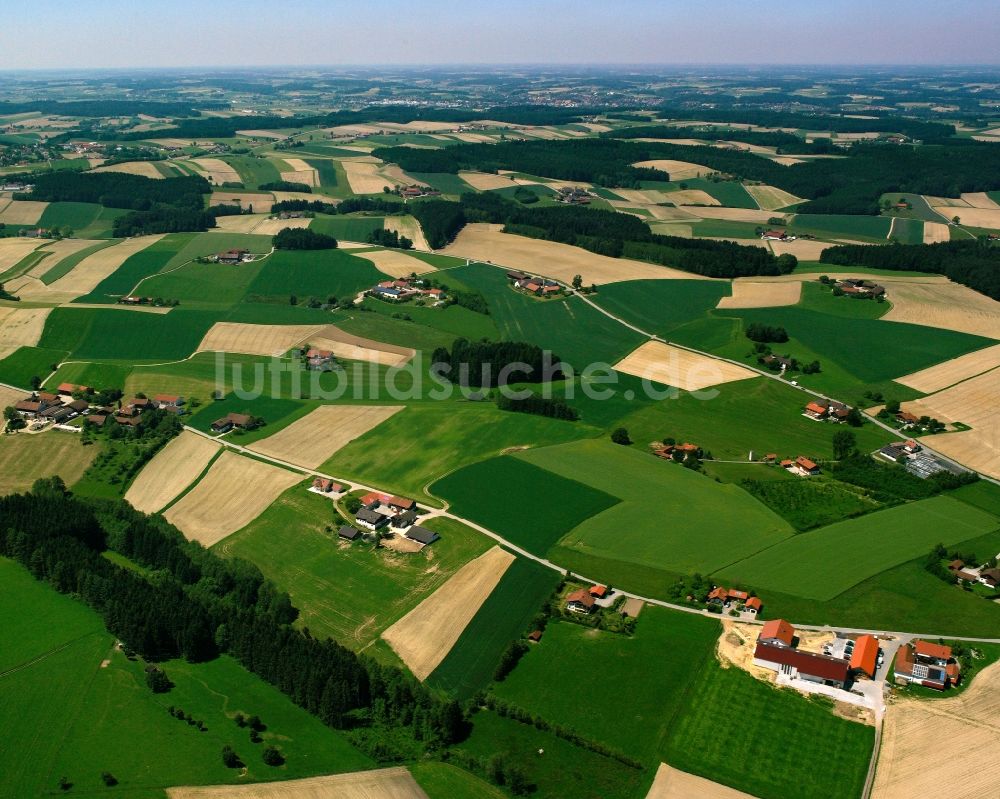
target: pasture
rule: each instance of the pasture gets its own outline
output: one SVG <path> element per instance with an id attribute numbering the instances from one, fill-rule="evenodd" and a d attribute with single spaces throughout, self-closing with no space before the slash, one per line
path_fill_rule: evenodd
<path id="1" fill-rule="evenodd" d="M 855 799 L 860 795 L 874 741 L 874 728 L 835 716 L 828 707 L 788 690 L 780 690 L 757 680 L 739 668 L 723 668 L 715 661 L 698 671 L 666 736 L 663 760 L 682 770 L 745 791 L 753 796 L 780 799 Z M 726 730 L 739 730 L 739 743 L 718 732 Z"/>
<path id="2" fill-rule="evenodd" d="M 223 557 L 238 557 L 252 562 L 282 590 L 287 591 L 301 612 L 297 624 L 310 629 L 318 637 L 330 636 L 348 648 L 359 650 L 372 644 L 387 628 L 447 581 L 461 566 L 487 551 L 494 542 L 452 519 L 435 519 L 426 523 L 443 537 L 423 551 L 403 554 L 384 547 L 377 549 L 363 543 L 347 544 L 336 539 L 336 531 L 342 522 L 334 517 L 332 500 L 296 486 L 284 493 L 255 520 L 220 544 L 215 551 Z"/>
<path id="3" fill-rule="evenodd" d="M 617 498 L 604 491 L 558 474 L 511 455 L 505 455 L 473 464 L 448 475 L 433 484 L 430 491 L 449 500 L 452 511 L 504 536 L 510 542 L 541 556 L 566 533 L 618 503 Z M 512 502 L 512 497 L 544 497 L 540 502 Z M 547 448 L 530 453 L 544 452 Z"/>
<path id="4" fill-rule="evenodd" d="M 263 262 L 263 267 L 248 288 L 248 298 L 280 299 L 286 303 L 293 294 L 303 301 L 313 296 L 324 303 L 331 296 L 344 299 L 351 298 L 381 281 L 385 277 L 369 262 L 339 250 L 322 250 L 318 251 L 277 251 Z"/>
<path id="5" fill-rule="evenodd" d="M 502 654 L 511 642 L 528 632 L 531 621 L 543 606 L 558 584 L 559 575 L 554 571 L 523 557 L 518 557 L 505 571 L 500 581 L 479 608 L 448 652 L 427 679 L 428 684 L 446 691 L 460 700 L 467 699 L 489 684 Z"/>
<path id="6" fill-rule="evenodd" d="M 56 475 L 60 476 L 67 486 L 72 486 L 84 473 L 99 451 L 96 447 L 83 447 L 77 434 L 56 430 L 51 430 L 41 434 L 20 433 L 0 436 L 0 495 L 29 490 L 36 479 Z"/>
<path id="7" fill-rule="evenodd" d="M 114 303 L 121 296 L 129 295 L 141 280 L 156 274 L 166 267 L 173 257 L 195 238 L 195 233 L 176 233 L 167 235 L 126 259 L 116 270 L 101 281 L 89 294 L 79 298 L 79 302 L 92 303 Z"/>
<path id="8" fill-rule="evenodd" d="M 840 522 L 785 540 L 740 560 L 721 567 L 721 576 L 751 585 L 764 592 L 768 590 L 820 600 L 829 600 L 870 577 L 930 551 L 939 542 L 949 546 L 1000 528 L 1000 521 L 997 517 L 946 496 L 936 497 L 890 508 L 857 518 Z"/>
<path id="9" fill-rule="evenodd" d="M 857 240 L 887 241 L 892 221 L 890 217 L 849 215 L 798 214 L 792 218 L 788 231 L 795 235 L 810 234 L 825 238 L 845 238 Z"/>
<path id="10" fill-rule="evenodd" d="M 22 346 L 0 360 L 0 381 L 14 386 L 29 387 L 34 376 L 43 380 L 66 355 L 66 350 L 28 346 Z"/>
<path id="11" fill-rule="evenodd" d="M 716 621 L 652 606 L 644 608 L 632 636 L 597 630 L 565 621 L 550 621 L 540 642 L 534 645 L 505 680 L 492 686 L 492 693 L 553 723 L 580 731 L 612 747 L 646 762 L 655 760 L 696 676 L 702 669 L 711 668 L 720 627 Z M 566 674 L 574 673 L 574 689 L 567 692 L 564 680 Z M 608 691 L 608 685 L 630 686 L 628 691 Z M 582 663 L 602 664 L 599 668 L 578 670 Z"/>
<path id="12" fill-rule="evenodd" d="M 648 332 L 667 337 L 671 331 L 686 323 L 700 319 L 731 294 L 733 284 L 726 281 L 684 280 L 663 281 L 655 280 L 634 280 L 614 283 L 603 286 L 593 300 L 603 308 Z"/>
<path id="13" fill-rule="evenodd" d="M 365 243 L 372 232 L 383 229 L 384 225 L 384 218 L 380 216 L 328 216 L 320 215 L 315 217 L 310 225 L 310 229 L 323 234 L 330 235 L 339 240 Z"/>

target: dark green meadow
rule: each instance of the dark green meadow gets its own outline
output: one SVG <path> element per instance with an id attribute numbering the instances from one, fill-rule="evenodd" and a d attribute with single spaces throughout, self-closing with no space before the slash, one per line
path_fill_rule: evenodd
<path id="1" fill-rule="evenodd" d="M 55 365 L 65 358 L 67 351 L 55 348 L 41 347 L 20 347 L 5 358 L 0 359 L 0 382 L 29 389 L 32 377 L 37 377 L 43 380 L 49 375 Z"/>
<path id="2" fill-rule="evenodd" d="M 320 233 L 332 236 L 340 240 L 359 242 L 367 242 L 371 233 L 384 227 L 384 218 L 380 216 L 331 216 L 319 215 L 310 223 L 310 229 Z"/>
<path id="3" fill-rule="evenodd" d="M 303 302 L 312 296 L 325 302 L 329 296 L 352 300 L 357 293 L 373 286 L 386 277 L 369 262 L 339 250 L 297 251 L 279 250 L 262 262 L 263 266 L 248 288 L 248 298 L 289 301 L 290 296 L 295 295 Z"/>

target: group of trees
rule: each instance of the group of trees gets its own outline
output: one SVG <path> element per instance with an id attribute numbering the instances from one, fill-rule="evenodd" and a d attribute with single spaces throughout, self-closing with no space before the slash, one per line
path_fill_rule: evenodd
<path id="1" fill-rule="evenodd" d="M 654 124 L 618 129 L 601 134 L 602 138 L 614 138 L 627 140 L 645 138 L 704 140 L 708 143 L 718 140 L 734 141 L 756 146 L 775 147 L 779 154 L 827 154 L 842 151 L 833 145 L 830 138 L 821 139 L 808 143 L 803 137 L 780 131 L 762 132 L 734 129 L 658 125 Z"/>
<path id="2" fill-rule="evenodd" d="M 450 351 L 442 347 L 434 350 L 431 362 L 437 374 L 465 387 L 492 388 L 509 384 L 549 382 L 561 377 L 559 357 L 533 344 L 522 342 L 497 342 L 485 341 L 471 342 L 463 337 L 454 341 Z"/>
<path id="3" fill-rule="evenodd" d="M 842 245 L 825 249 L 819 259 L 824 264 L 872 267 L 896 271 L 912 271 L 945 275 L 952 280 L 982 293 L 994 299 L 1000 300 L 1000 249 L 987 239 L 944 242 L 926 245 L 908 245 L 898 244 L 879 246 Z"/>
<path id="4" fill-rule="evenodd" d="M 30 493 L 0 498 L 0 553 L 25 565 L 37 579 L 45 580 L 62 593 L 73 594 L 100 613 L 110 631 L 150 662 L 177 657 L 203 662 L 226 651 L 249 670 L 281 690 L 297 704 L 336 728 L 367 726 L 408 730 L 426 746 L 447 745 L 465 733 L 465 721 L 458 703 L 442 700 L 404 672 L 359 656 L 329 639 L 321 641 L 289 625 L 298 616 L 288 597 L 263 578 L 255 566 L 238 560 L 222 559 L 187 540 L 160 517 L 147 517 L 121 501 L 82 500 L 69 494 L 57 477 L 37 482 Z M 110 548 L 157 575 L 154 581 L 135 570 L 123 568 L 101 555 Z"/>
<path id="5" fill-rule="evenodd" d="M 30 194 L 18 194 L 19 199 L 53 202 L 78 202 L 97 203 L 107 207 L 146 211 L 160 205 L 201 210 L 204 206 L 203 195 L 210 193 L 212 187 L 203 177 L 197 176 L 157 179 L 117 172 L 78 172 L 70 170 L 60 170 L 39 175 L 33 178 L 33 189 Z"/>
<path id="6" fill-rule="evenodd" d="M 789 337 L 787 332 L 783 327 L 779 326 L 768 325 L 763 323 L 753 322 L 748 325 L 745 331 L 746 338 L 759 343 L 783 343 L 788 341 Z"/>
<path id="7" fill-rule="evenodd" d="M 580 418 L 578 411 L 564 401 L 550 398 L 545 398 L 533 395 L 525 398 L 513 398 L 502 394 L 497 397 L 496 402 L 498 409 L 505 411 L 525 413 L 563 420 L 575 421 Z"/>
<path id="8" fill-rule="evenodd" d="M 292 181 L 279 180 L 261 184 L 257 187 L 262 191 L 277 191 L 307 193 L 312 193 L 312 189 L 311 185 Z"/>
<path id="9" fill-rule="evenodd" d="M 150 210 L 140 211 L 132 211 L 115 219 L 112 228 L 112 235 L 120 238 L 161 233 L 204 231 L 216 227 L 215 219 L 217 215 L 210 210 L 198 210 L 185 207 L 176 207 L 165 205 L 159 205 Z"/>
<path id="10" fill-rule="evenodd" d="M 939 472 L 926 479 L 922 479 L 897 466 L 880 464 L 868 455 L 854 451 L 847 454 L 845 458 L 830 466 L 832 474 L 836 479 L 869 490 L 873 498 L 885 504 L 894 504 L 902 501 L 923 499 L 977 481 L 980 477 L 974 472 L 964 472 L 957 474 L 947 471 Z"/>
<path id="11" fill-rule="evenodd" d="M 337 239 L 326 234 L 319 233 L 308 228 L 284 228 L 275 235 L 272 240 L 275 249 L 294 250 L 311 250 L 334 249 L 338 247 Z"/>
<path id="12" fill-rule="evenodd" d="M 441 200 L 428 200 L 409 204 L 409 211 L 419 222 L 430 247 L 436 249 L 443 247 L 454 239 L 465 225 L 467 220 L 462 207 L 459 203 Z"/>
<path id="13" fill-rule="evenodd" d="M 368 243 L 379 245 L 384 247 L 408 250 L 413 248 L 413 243 L 411 239 L 400 235 L 396 230 L 376 229 L 371 232 L 368 237 Z"/>

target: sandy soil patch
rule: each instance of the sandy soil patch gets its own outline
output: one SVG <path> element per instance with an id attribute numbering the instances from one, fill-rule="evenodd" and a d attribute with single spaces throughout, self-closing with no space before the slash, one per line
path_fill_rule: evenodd
<path id="1" fill-rule="evenodd" d="M 225 450 L 194 488 L 164 514 L 165 518 L 183 532 L 188 539 L 197 541 L 209 547 L 245 526 L 256 518 L 283 492 L 303 479 L 302 475 Z"/>
<path id="2" fill-rule="evenodd" d="M 272 218 L 267 214 L 249 214 L 245 215 L 219 217 L 216 221 L 218 226 L 207 232 L 242 233 L 273 236 L 282 230 L 288 228 L 308 228 L 313 219 L 308 218 L 295 218 L 282 220 L 277 218 Z"/>
<path id="3" fill-rule="evenodd" d="M 353 335 L 331 324 L 309 337 L 308 343 L 317 348 L 332 351 L 336 357 L 351 360 L 367 361 L 387 366 L 401 366 L 410 360 L 415 354 L 415 350 Z"/>
<path id="4" fill-rule="evenodd" d="M 244 785 L 203 786 L 167 788 L 166 792 L 169 799 L 429 799 L 404 766 L 383 769 L 295 780 Z"/>
<path id="5" fill-rule="evenodd" d="M 947 793 L 953 799 L 976 799 L 995 793 L 1000 779 L 1000 758 L 995 755 L 1000 749 L 1000 664 L 994 664 L 982 671 L 962 694 L 950 698 L 930 700 L 901 699 L 889 705 L 884 724 L 882 744 L 872 795 L 874 799 L 904 799 L 941 792 L 941 786 L 948 786 Z"/>
<path id="6" fill-rule="evenodd" d="M 193 432 L 186 430 L 173 439 L 143 468 L 123 497 L 138 510 L 147 513 L 154 513 L 161 510 L 197 479 L 222 446 L 218 443 Z"/>
<path id="7" fill-rule="evenodd" d="M 224 204 L 236 204 L 245 209 L 251 208 L 256 213 L 269 213 L 274 202 L 273 195 L 265 193 L 231 192 L 220 191 L 211 193 L 210 200 L 211 205 Z M 221 217 L 216 221 L 220 221 L 225 217 Z"/>
<path id="8" fill-rule="evenodd" d="M 757 282 L 741 280 L 735 280 L 732 287 L 733 291 L 732 296 L 720 298 L 717 308 L 750 308 L 773 307 L 793 305 L 799 301 L 801 294 L 801 284 L 793 282 Z"/>
<path id="9" fill-rule="evenodd" d="M 115 164 L 108 166 L 101 166 L 91 171 L 96 172 L 116 172 L 141 176 L 153 179 L 163 179 L 164 175 L 158 170 L 152 161 L 135 161 Z"/>
<path id="10" fill-rule="evenodd" d="M 965 208 L 934 206 L 934 210 L 949 219 L 958 216 L 961 225 L 991 229 L 1000 229 L 1000 208 L 991 209 L 964 207 Z"/>
<path id="11" fill-rule="evenodd" d="M 312 187 L 316 187 L 320 185 L 318 171 L 302 159 L 296 158 L 282 158 L 282 161 L 290 167 L 290 171 L 280 171 L 281 179 L 285 181 L 304 184 Z"/>
<path id="12" fill-rule="evenodd" d="M 1000 366 L 1000 344 L 980 350 L 896 379 L 895 381 L 927 394 L 933 393 Z"/>
<path id="13" fill-rule="evenodd" d="M 238 183 L 243 183 L 236 169 L 223 160 L 216 158 L 196 158 L 186 162 L 203 172 L 204 172 L 209 181 L 218 185 L 229 182 Z"/>
<path id="14" fill-rule="evenodd" d="M 600 255 L 569 245 L 502 233 L 501 226 L 482 223 L 466 225 L 452 244 L 443 249 L 443 253 L 471 259 L 492 262 L 561 280 L 568 283 L 579 273 L 586 285 L 641 279 L 708 279 L 691 273 L 638 261 L 612 258 Z"/>
<path id="15" fill-rule="evenodd" d="M 46 243 L 47 240 L 22 237 L 6 237 L 0 239 L 0 273 L 14 266 L 26 256 Z M 6 284 L 8 289 L 14 293 L 13 288 L 16 284 L 11 281 Z"/>
<path id="16" fill-rule="evenodd" d="M 42 334 L 47 317 L 52 308 L 23 308 L 0 307 L 0 358 L 5 357 L 23 346 L 36 346 Z"/>
<path id="17" fill-rule="evenodd" d="M 618 371 L 688 391 L 694 391 L 729 382 L 757 377 L 757 373 L 745 368 L 657 341 L 648 341 L 613 366 Z"/>
<path id="18" fill-rule="evenodd" d="M 481 191 L 485 191 L 506 188 L 517 185 L 509 176 L 478 172 L 459 172 L 458 176 L 467 183 L 474 188 Z"/>
<path id="19" fill-rule="evenodd" d="M 223 322 L 218 322 L 213 325 L 199 344 L 197 351 L 218 351 L 257 355 L 280 356 L 295 346 L 326 327 L 322 325 L 263 325 Z"/>
<path id="20" fill-rule="evenodd" d="M 728 619 L 722 619 L 722 631 L 717 642 L 716 653 L 722 667 L 734 666 L 748 672 L 757 679 L 766 682 L 774 682 L 775 672 L 755 665 L 753 661 L 753 655 L 761 627 L 757 625 L 732 621 Z"/>
<path id="21" fill-rule="evenodd" d="M 905 322 L 969 333 L 1000 340 L 1000 303 L 967 287 L 954 283 L 937 284 L 921 283 L 898 283 L 886 281 L 892 308 L 882 319 L 898 322 Z"/>
<path id="22" fill-rule="evenodd" d="M 357 257 L 370 261 L 376 268 L 384 273 L 393 277 L 405 277 L 414 272 L 418 274 L 435 270 L 429 264 L 400 250 L 386 249 L 388 250 L 374 250 L 358 254 Z"/>
<path id="23" fill-rule="evenodd" d="M 967 203 L 970 207 L 977 208 L 995 210 L 1000 210 L 1000 204 L 996 203 L 986 192 L 977 192 L 975 193 L 963 193 L 960 198 Z"/>
<path id="24" fill-rule="evenodd" d="M 314 470 L 351 441 L 363 435 L 401 410 L 404 406 L 348 405 L 322 405 L 277 433 L 249 445 L 248 449 L 274 458 Z"/>
<path id="25" fill-rule="evenodd" d="M 756 799 L 751 795 L 692 774 L 678 770 L 662 762 L 657 771 L 654 781 L 645 799 Z"/>
<path id="26" fill-rule="evenodd" d="M 47 202 L 17 200 L 13 200 L 5 206 L 0 214 L 0 222 L 7 224 L 30 225 L 37 223 L 48 204 Z"/>
<path id="27" fill-rule="evenodd" d="M 405 616 L 382 633 L 382 637 L 402 659 L 418 679 L 422 681 L 441 663 L 514 560 L 514 556 L 497 546 L 463 566 L 438 589 Z"/>
<path id="28" fill-rule="evenodd" d="M 420 250 L 431 250 L 419 223 L 413 216 L 406 215 L 404 216 L 387 216 L 384 220 L 384 229 L 397 232 L 400 235 L 409 238 L 413 243 L 414 248 Z M 432 268 L 429 264 L 425 264 L 425 268 Z"/>
<path id="29" fill-rule="evenodd" d="M 646 161 L 637 162 L 632 166 L 652 168 L 666 172 L 672 181 L 680 181 L 690 179 L 709 174 L 715 171 L 708 167 L 690 162 L 667 159 L 654 159 Z"/>
<path id="30" fill-rule="evenodd" d="M 788 192 L 769 185 L 744 185 L 744 187 L 762 210 L 772 211 L 803 202 L 804 200 Z"/>
<path id="31" fill-rule="evenodd" d="M 358 160 L 346 159 L 341 161 L 346 173 L 351 190 L 354 194 L 381 194 L 385 186 L 393 187 L 399 185 L 403 185 L 407 182 L 394 180 L 379 172 L 381 163 L 374 159 Z"/>
<path id="32" fill-rule="evenodd" d="M 64 303 L 91 292 L 99 283 L 112 274 L 131 256 L 145 249 L 161 239 L 164 233 L 128 239 L 122 242 L 99 250 L 83 259 L 67 274 L 47 286 L 37 279 L 24 278 L 19 281 L 11 281 L 8 286 L 9 290 L 19 294 L 25 301 L 36 300 L 49 302 Z"/>
<path id="33" fill-rule="evenodd" d="M 947 224 L 936 222 L 924 221 L 923 244 L 930 244 L 950 241 L 950 228 Z"/>

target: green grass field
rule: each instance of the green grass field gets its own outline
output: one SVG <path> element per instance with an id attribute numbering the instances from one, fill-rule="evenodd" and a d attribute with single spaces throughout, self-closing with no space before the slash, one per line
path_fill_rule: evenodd
<path id="1" fill-rule="evenodd" d="M 684 324 L 704 317 L 706 312 L 715 308 L 721 298 L 731 295 L 731 285 L 726 281 L 682 280 L 637 280 L 604 285 L 593 299 L 598 304 L 618 316 L 648 332 L 667 337 L 671 331 Z"/>
<path id="2" fill-rule="evenodd" d="M 891 215 L 896 217 L 935 222 L 946 222 L 946 220 L 933 210 L 922 195 L 907 193 L 883 194 L 879 201 L 881 205 L 886 200 L 893 204 L 900 201 L 910 202 L 912 208 L 905 210 L 890 209 Z"/>
<path id="3" fill-rule="evenodd" d="M 721 205 L 727 207 L 751 209 L 758 210 L 758 205 L 746 190 L 742 183 L 735 181 L 711 181 L 700 177 L 683 181 L 684 185 L 691 190 L 701 190 L 718 200 Z M 679 187 L 677 183 L 671 185 Z"/>
<path id="4" fill-rule="evenodd" d="M 855 519 L 844 521 L 789 539 L 747 558 L 721 568 L 721 575 L 753 586 L 764 593 L 768 590 L 822 600 L 830 599 L 878 573 L 929 552 L 935 544 L 940 542 L 948 546 L 1000 528 L 1000 518 L 946 496 L 933 498 L 890 508 Z"/>
<path id="5" fill-rule="evenodd" d="M 59 349 L 44 347 L 20 347 L 8 356 L 0 360 L 0 382 L 29 389 L 33 376 L 43 380 L 49 375 L 53 367 L 66 357 L 67 351 Z"/>
<path id="6" fill-rule="evenodd" d="M 548 624 L 541 641 L 530 649 L 506 680 L 493 686 L 492 691 L 504 700 L 523 707 L 553 723 L 568 727 L 650 764 L 655 763 L 677 714 L 699 671 L 713 666 L 715 648 L 720 632 L 718 622 L 649 605 L 642 611 L 632 637 L 594 629 L 568 622 L 554 621 Z M 572 674 L 572 690 L 568 690 L 566 676 Z"/>
<path id="7" fill-rule="evenodd" d="M 526 628 L 556 587 L 560 578 L 558 573 L 529 559 L 518 557 L 503 575 L 500 582 L 477 612 L 446 657 L 427 678 L 428 684 L 442 689 L 462 700 L 467 699 L 490 682 L 502 654 L 511 641 L 531 631 Z"/>
<path id="8" fill-rule="evenodd" d="M 430 799 L 505 799 L 506 795 L 502 790 L 451 764 L 438 762 L 423 762 L 411 765 L 409 769 L 414 778 Z"/>
<path id="9" fill-rule="evenodd" d="M 788 230 L 791 234 L 800 235 L 807 233 L 822 237 L 846 237 L 861 240 L 887 240 L 891 222 L 888 217 L 851 215 L 797 214 L 792 217 Z"/>
<path id="10" fill-rule="evenodd" d="M 248 189 L 255 189 L 261 184 L 275 182 L 280 180 L 280 175 L 273 163 L 266 158 L 249 155 L 227 155 L 223 160 L 231 165 L 238 173 L 244 186 Z"/>
<path id="11" fill-rule="evenodd" d="M 645 453 L 600 440 L 588 440 L 518 453 L 515 457 L 563 477 L 620 497 L 622 502 L 597 515 L 590 514 L 559 542 L 558 552 L 577 551 L 624 565 L 630 563 L 676 573 L 710 572 L 790 537 L 792 530 L 786 522 L 734 485 L 721 484 L 676 464 L 661 461 Z M 588 577 L 613 584 L 626 584 L 616 569 L 611 575 L 586 573 Z"/>
<path id="12" fill-rule="evenodd" d="M 37 479 L 54 475 L 61 477 L 68 486 L 72 486 L 82 475 L 98 453 L 98 448 L 93 446 L 83 446 L 76 434 L 64 431 L 52 430 L 40 435 L 17 434 L 0 436 L 0 496 L 11 493 L 27 491 Z M 4 667 L 0 665 L 0 673 Z"/>
<path id="13" fill-rule="evenodd" d="M 499 334 L 492 317 L 457 305 L 448 306 L 444 308 L 421 307 L 409 302 L 402 307 L 397 304 L 368 297 L 363 302 L 364 307 L 383 317 L 375 323 L 380 327 L 385 324 L 384 319 L 397 314 L 403 314 L 415 323 L 427 332 L 436 331 L 446 338 L 445 346 L 449 348 L 456 338 L 463 337 L 473 340 L 489 339 L 498 340 Z M 433 347 L 420 347 L 417 342 L 423 338 L 417 334 L 418 338 L 399 342 L 416 349 L 433 349 Z M 389 341 L 376 329 L 371 337 L 378 340 Z M 360 322 L 370 321 L 356 315 L 351 315 Z"/>
<path id="14" fill-rule="evenodd" d="M 334 503 L 329 499 L 306 491 L 303 485 L 288 490 L 255 521 L 216 546 L 217 553 L 226 557 L 238 557 L 256 564 L 280 589 L 288 591 L 301 614 L 297 624 L 308 629 L 319 638 L 330 636 L 350 649 L 360 650 L 375 641 L 383 631 L 446 581 L 458 568 L 492 547 L 492 540 L 451 519 L 434 519 L 427 524 L 441 535 L 441 539 L 422 552 L 405 555 L 360 542 L 346 545 L 335 537 L 339 524 L 334 519 Z"/>
<path id="15" fill-rule="evenodd" d="M 239 772 L 224 768 L 218 753 L 227 742 L 245 759 L 251 780 L 285 779 L 372 767 L 371 761 L 351 747 L 347 741 L 227 657 L 199 665 L 176 661 L 162 664 L 175 686 L 167 695 L 153 695 L 145 685 L 141 662 L 131 662 L 111 646 L 115 639 L 104 630 L 100 618 L 86 607 L 34 580 L 22 566 L 0 559 L 0 574 L 5 590 L 0 596 L 0 611 L 11 626 L 1 661 L 8 668 L 44 657 L 5 677 L 0 685 L 0 731 L 7 743 L 0 754 L 0 793 L 10 796 L 35 796 L 58 792 L 58 780 L 65 775 L 76 793 L 119 795 L 142 799 L 162 796 L 164 787 L 183 784 L 210 784 L 238 782 Z M 263 743 L 254 746 L 232 720 L 236 712 L 259 715 L 268 726 Z M 280 769 L 262 764 L 259 750 L 269 742 L 279 743 L 288 760 Z M 205 733 L 167 714 L 169 704 L 180 707 L 207 724 Z M 106 769 L 119 780 L 118 787 L 105 788 L 100 775 Z"/>
<path id="16" fill-rule="evenodd" d="M 115 303 L 120 296 L 129 294 L 142 279 L 156 274 L 166 267 L 172 258 L 194 239 L 195 233 L 176 233 L 168 235 L 126 259 L 117 270 L 99 283 L 92 292 L 77 299 L 79 303 Z"/>
<path id="17" fill-rule="evenodd" d="M 508 448 L 561 443 L 597 433 L 594 429 L 580 424 L 524 414 L 499 411 L 492 403 L 430 402 L 411 404 L 372 430 L 349 443 L 323 464 L 321 471 L 376 485 L 414 497 L 424 496 L 424 487 L 443 476 L 479 460 L 497 455 Z M 384 456 L 387 451 L 392 451 L 392 458 Z"/>
<path id="18" fill-rule="evenodd" d="M 154 275 L 142 283 L 141 290 L 144 295 L 179 301 L 184 308 L 227 308 L 241 301 L 264 266 L 265 261 L 234 265 L 220 264 L 206 264 L 194 262 L 183 266 L 175 267 L 169 273 Z"/>
<path id="19" fill-rule="evenodd" d="M 239 436 L 234 436 L 235 431 L 227 435 L 240 444 L 245 445 L 276 432 L 293 418 L 299 418 L 311 409 L 306 403 L 286 397 L 278 397 L 265 395 L 252 399 L 242 399 L 234 394 L 228 394 L 222 399 L 206 403 L 185 420 L 188 425 L 203 432 L 211 432 L 211 423 L 229 413 L 243 413 L 259 417 L 265 420 L 265 424 L 256 430 L 244 432 Z"/>
<path id="20" fill-rule="evenodd" d="M 277 251 L 263 262 L 263 266 L 249 288 L 248 297 L 279 298 L 288 301 L 289 295 L 295 295 L 303 302 L 311 296 L 325 301 L 331 295 L 341 298 L 353 298 L 357 293 L 374 285 L 386 276 L 369 262 L 351 255 L 347 251 L 331 250 L 315 251 Z"/>
<path id="21" fill-rule="evenodd" d="M 102 239 L 111 238 L 114 220 L 128 212 L 127 210 L 111 208 L 102 208 L 97 215 L 93 222 L 82 228 L 75 231 L 75 235 L 79 238 L 96 239 Z"/>
<path id="22" fill-rule="evenodd" d="M 315 218 L 310 225 L 310 229 L 323 234 L 330 235 L 340 240 L 366 243 L 371 232 L 384 228 L 384 218 L 380 216 L 376 217 L 366 216 L 337 216 L 333 217 L 320 215 Z"/>
<path id="23" fill-rule="evenodd" d="M 328 159 L 309 159 L 305 161 L 309 166 L 316 170 L 319 178 L 320 184 L 323 189 L 336 188 L 341 182 L 338 176 L 337 165 L 335 161 Z"/>
<path id="24" fill-rule="evenodd" d="M 472 187 L 456 174 L 446 173 L 414 173 L 409 173 L 421 183 L 428 185 L 438 190 L 445 195 L 451 195 L 458 196 L 464 193 L 475 192 Z"/>
<path id="25" fill-rule="evenodd" d="M 923 244 L 924 225 L 922 221 L 917 219 L 901 218 L 896 218 L 892 223 L 889 235 L 891 240 L 895 240 L 903 244 Z"/>
<path id="26" fill-rule="evenodd" d="M 449 501 L 452 511 L 499 533 L 512 542 L 536 554 L 543 554 L 564 535 L 588 519 L 617 504 L 615 497 L 595 487 L 590 487 L 575 479 L 564 477 L 516 457 L 506 455 L 475 463 L 449 475 L 431 485 L 431 491 Z"/>
<path id="27" fill-rule="evenodd" d="M 724 669 L 712 663 L 698 672 L 668 733 L 664 757 L 670 765 L 747 792 L 760 799 L 855 799 L 860 795 L 874 741 L 874 728 L 835 716 L 828 707 L 790 690 L 778 690 L 737 668 Z"/>
<path id="28" fill-rule="evenodd" d="M 38 226 L 46 229 L 61 228 L 70 228 L 75 232 L 86 228 L 94 223 L 102 210 L 102 206 L 94 203 L 70 202 L 57 202 L 48 204 L 38 222 Z"/>
<path id="29" fill-rule="evenodd" d="M 1000 486 L 985 480 L 981 480 L 973 484 L 959 488 L 951 493 L 952 497 L 984 510 L 1000 517 Z"/>

